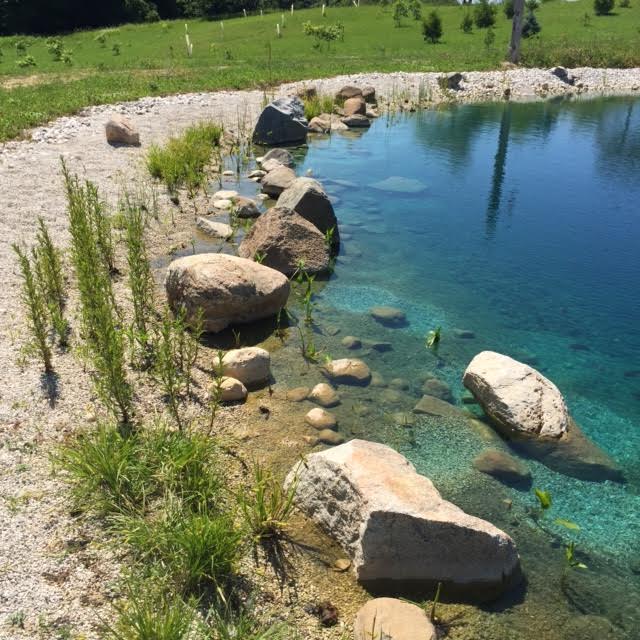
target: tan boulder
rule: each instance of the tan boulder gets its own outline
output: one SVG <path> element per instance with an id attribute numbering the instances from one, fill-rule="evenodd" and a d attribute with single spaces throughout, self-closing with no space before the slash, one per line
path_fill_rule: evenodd
<path id="1" fill-rule="evenodd" d="M 343 112 L 344 116 L 351 116 L 356 114 L 365 115 L 366 113 L 366 105 L 365 100 L 361 97 L 358 96 L 345 100 L 343 108 Z"/>
<path id="2" fill-rule="evenodd" d="M 423 608 L 399 599 L 382 597 L 368 601 L 357 613 L 354 625 L 355 640 L 376 640 L 384 638 L 384 640 L 437 640 L 438 635 L 436 629 L 427 616 Z"/>
<path id="3" fill-rule="evenodd" d="M 367 128 L 371 126 L 371 122 L 365 115 L 359 114 L 355 114 L 346 116 L 341 119 L 341 122 L 350 128 Z"/>
<path id="4" fill-rule="evenodd" d="M 363 96 L 362 89 L 351 85 L 346 85 L 339 90 L 336 95 L 336 99 L 341 100 L 346 100 L 354 97 Z"/>
<path id="5" fill-rule="evenodd" d="M 113 145 L 140 146 L 140 138 L 139 133 L 131 121 L 127 118 L 121 115 L 114 115 L 105 123 L 105 130 L 106 138 L 108 143 Z"/>
<path id="6" fill-rule="evenodd" d="M 335 429 L 337 426 L 337 421 L 334 415 L 322 408 L 317 407 L 310 410 L 305 417 L 305 422 L 317 430 L 330 429 Z"/>
<path id="7" fill-rule="evenodd" d="M 440 581 L 447 596 L 483 600 L 495 598 L 521 577 L 518 553 L 514 541 L 505 533 L 482 519 L 469 515 L 453 504 L 443 499 L 429 479 L 418 474 L 407 460 L 388 446 L 361 440 L 353 440 L 340 446 L 308 456 L 291 470 L 285 482 L 287 486 L 297 478 L 296 505 L 340 544 L 353 562 L 353 570 L 358 580 L 369 589 L 392 589 L 399 593 L 423 592 L 433 589 Z"/>
<path id="8" fill-rule="evenodd" d="M 318 434 L 318 441 L 324 444 L 332 445 L 333 446 L 342 444 L 344 441 L 344 436 L 336 431 L 329 429 L 322 429 Z"/>
<path id="9" fill-rule="evenodd" d="M 220 386 L 221 393 L 220 400 L 223 402 L 232 402 L 245 400 L 247 398 L 248 392 L 244 384 L 238 380 L 234 378 L 223 376 Z"/>
<path id="10" fill-rule="evenodd" d="M 277 206 L 260 216 L 244 238 L 238 249 L 238 254 L 245 258 L 254 258 L 258 255 L 262 256 L 261 264 L 277 270 L 287 275 L 293 274 L 298 268 L 300 261 L 304 261 L 305 268 L 308 273 L 314 274 L 328 271 L 330 264 L 330 255 L 323 234 L 310 222 L 290 209 Z"/>
<path id="11" fill-rule="evenodd" d="M 233 236 L 233 229 L 230 225 L 212 220 L 201 216 L 197 218 L 196 225 L 199 230 L 212 237 L 227 240 Z"/>
<path id="12" fill-rule="evenodd" d="M 342 359 L 329 361 L 323 368 L 323 373 L 331 380 L 337 383 L 342 384 L 367 385 L 371 378 L 371 373 L 369 367 L 361 360 L 353 358 Z"/>
<path id="13" fill-rule="evenodd" d="M 422 389 L 424 394 L 436 397 L 447 402 L 453 402 L 454 398 L 450 388 L 445 382 L 437 378 L 433 377 L 424 381 Z"/>
<path id="14" fill-rule="evenodd" d="M 340 398 L 335 389 L 326 383 L 320 383 L 314 386 L 309 395 L 309 399 L 323 407 L 328 407 L 326 408 L 337 406 L 340 402 Z"/>
<path id="15" fill-rule="evenodd" d="M 370 308 L 369 311 L 370 315 L 378 322 L 386 326 L 403 326 L 406 322 L 406 317 L 404 312 L 397 308 L 389 306 L 376 306 Z"/>
<path id="16" fill-rule="evenodd" d="M 286 393 L 286 399 L 291 402 L 301 402 L 307 399 L 311 390 L 307 387 L 295 387 L 297 388 L 289 389 Z"/>
<path id="17" fill-rule="evenodd" d="M 286 305 L 290 287 L 288 279 L 282 273 L 253 261 L 219 253 L 209 253 L 183 257 L 175 260 L 168 267 L 165 282 L 168 302 L 173 311 L 184 308 L 188 322 L 192 322 L 201 308 L 203 314 L 205 331 L 218 332 L 233 324 L 251 322 L 274 315 Z"/>
<path id="18" fill-rule="evenodd" d="M 427 395 L 423 395 L 423 396 L 414 407 L 413 412 L 419 414 L 450 418 L 457 418 L 466 417 L 462 411 L 449 403 L 433 396 Z"/>
<path id="19" fill-rule="evenodd" d="M 269 381 L 271 377 L 270 363 L 271 364 L 269 352 L 264 349 L 257 347 L 243 347 L 245 348 L 235 349 L 228 352 L 224 355 L 222 362 L 223 374 L 240 381 L 249 388 L 254 388 Z"/>

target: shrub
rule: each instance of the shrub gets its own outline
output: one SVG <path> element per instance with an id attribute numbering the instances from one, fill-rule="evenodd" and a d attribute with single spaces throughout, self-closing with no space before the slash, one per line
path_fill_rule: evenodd
<path id="1" fill-rule="evenodd" d="M 305 117 L 309 120 L 323 113 L 331 114 L 334 110 L 334 101 L 333 97 L 327 95 L 323 96 L 318 96 L 317 94 L 304 99 L 304 107 Z"/>
<path id="2" fill-rule="evenodd" d="M 327 50 L 330 50 L 331 42 L 335 41 L 341 38 L 344 39 L 344 29 L 341 24 L 331 25 L 314 25 L 308 21 L 303 24 L 303 31 L 305 35 L 315 38 L 315 43 L 314 47 L 320 49 L 322 42 L 327 42 Z"/>
<path id="3" fill-rule="evenodd" d="M 470 13 L 466 12 L 464 15 L 460 25 L 461 30 L 465 33 L 471 33 L 473 29 L 473 19 Z"/>
<path id="4" fill-rule="evenodd" d="M 488 0 L 482 0 L 475 6 L 475 23 L 478 28 L 488 28 L 494 26 L 496 19 L 496 10 L 495 6 L 488 3 Z"/>
<path id="5" fill-rule="evenodd" d="M 601 16 L 610 14 L 614 7 L 615 0 L 594 0 L 594 10 L 595 14 Z"/>
<path id="6" fill-rule="evenodd" d="M 522 27 L 522 37 L 527 38 L 531 37 L 537 34 L 541 31 L 541 27 L 533 11 L 529 11 L 525 17 Z"/>
<path id="7" fill-rule="evenodd" d="M 47 50 L 52 57 L 54 61 L 60 61 L 62 58 L 62 54 L 64 49 L 63 44 L 61 39 L 56 37 L 52 37 L 45 39 L 45 43 Z"/>
<path id="8" fill-rule="evenodd" d="M 213 150 L 220 142 L 222 130 L 219 126 L 205 122 L 188 128 L 182 136 L 170 138 L 164 147 L 153 145 L 150 149 L 147 156 L 147 167 L 152 176 L 163 181 L 172 194 L 179 188 L 185 186 L 192 195 L 206 182 L 205 168 L 210 161 Z"/>
<path id="9" fill-rule="evenodd" d="M 620 0 L 619 3 L 619 7 L 624 8 L 629 8 L 631 7 L 630 0 Z"/>
<path id="10" fill-rule="evenodd" d="M 489 49 L 492 47 L 495 41 L 495 32 L 493 28 L 494 27 L 489 27 L 486 32 L 484 39 L 484 43 L 486 48 Z"/>
<path id="11" fill-rule="evenodd" d="M 504 4 L 503 5 L 503 10 L 506 17 L 506 18 L 510 20 L 513 19 L 515 10 L 514 7 L 514 0 L 505 0 Z"/>
<path id="12" fill-rule="evenodd" d="M 409 11 L 407 4 L 404 0 L 395 0 L 393 7 L 393 12 L 392 16 L 396 27 L 401 27 L 402 17 L 408 17 Z"/>
<path id="13" fill-rule="evenodd" d="M 37 353 L 42 361 L 45 373 L 53 372 L 51 351 L 48 338 L 47 321 L 47 309 L 44 297 L 33 266 L 26 252 L 16 244 L 12 244 L 13 248 L 17 256 L 23 281 L 22 300 L 27 312 L 28 322 L 32 338 L 28 344 L 28 350 Z"/>
<path id="14" fill-rule="evenodd" d="M 20 68 L 26 68 L 34 66 L 36 66 L 36 62 L 34 57 L 31 55 L 27 55 L 23 58 L 18 60 L 16 63 Z"/>
<path id="15" fill-rule="evenodd" d="M 432 11 L 427 18 L 423 21 L 422 26 L 423 36 L 426 41 L 434 44 L 439 41 L 442 36 L 443 31 L 441 18 L 436 11 Z"/>

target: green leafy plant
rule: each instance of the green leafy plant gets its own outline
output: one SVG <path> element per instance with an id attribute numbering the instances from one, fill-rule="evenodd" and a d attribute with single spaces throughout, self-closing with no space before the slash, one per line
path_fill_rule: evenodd
<path id="1" fill-rule="evenodd" d="M 17 66 L 21 68 L 25 68 L 32 67 L 36 66 L 36 61 L 33 56 L 29 54 L 20 59 L 16 61 Z"/>
<path id="2" fill-rule="evenodd" d="M 253 478 L 252 483 L 248 490 L 240 492 L 237 497 L 245 524 L 253 540 L 259 542 L 269 538 L 275 538 L 283 535 L 294 507 L 294 503 L 297 487 L 297 478 L 292 481 L 287 488 L 259 463 L 253 464 Z"/>
<path id="3" fill-rule="evenodd" d="M 344 29 L 342 25 L 338 24 L 327 25 L 323 24 L 319 25 L 314 25 L 309 21 L 303 23 L 303 31 L 305 35 L 315 38 L 315 43 L 314 48 L 320 49 L 323 42 L 326 43 L 328 52 L 330 49 L 331 43 L 339 39 L 344 39 Z"/>
<path id="4" fill-rule="evenodd" d="M 334 98 L 328 95 L 322 95 L 314 94 L 304 98 L 304 108 L 305 116 L 309 121 L 315 117 L 324 113 L 331 114 L 333 113 L 335 107 Z"/>
<path id="5" fill-rule="evenodd" d="M 50 374 L 53 370 L 51 349 L 49 344 L 47 324 L 47 306 L 41 288 L 38 283 L 35 271 L 26 251 L 16 244 L 12 244 L 13 248 L 17 256 L 23 282 L 22 300 L 27 313 L 28 323 L 31 334 L 31 340 L 26 350 L 37 353 L 42 362 L 45 373 Z"/>
<path id="6" fill-rule="evenodd" d="M 566 569 L 587 569 L 588 567 L 583 563 L 578 561 L 575 556 L 576 546 L 575 542 L 571 541 L 565 547 L 565 565 Z"/>
<path id="7" fill-rule="evenodd" d="M 441 327 L 439 326 L 434 329 L 428 332 L 426 339 L 426 347 L 430 349 L 434 349 L 439 345 L 441 338 Z"/>
<path id="8" fill-rule="evenodd" d="M 442 21 L 437 11 L 431 11 L 427 18 L 423 20 L 422 27 L 423 36 L 426 41 L 434 44 L 438 42 L 442 36 L 443 30 L 442 25 Z"/>
<path id="9" fill-rule="evenodd" d="M 258 263 L 258 264 L 262 264 L 264 261 L 266 257 L 266 253 L 260 252 L 256 252 L 253 257 L 254 261 Z"/>
<path id="10" fill-rule="evenodd" d="M 539 507 L 543 513 L 552 507 L 552 497 L 550 492 L 536 488 L 534 488 L 534 494 L 538 501 Z"/>
<path id="11" fill-rule="evenodd" d="M 506 0 L 503 4 L 503 9 L 505 16 L 508 20 L 512 20 L 514 16 L 515 11 L 514 6 L 514 0 Z"/>
<path id="12" fill-rule="evenodd" d="M 484 39 L 484 45 L 487 50 L 491 49 L 495 41 L 496 36 L 495 35 L 495 31 L 493 27 L 489 27 L 486 32 Z"/>
<path id="13" fill-rule="evenodd" d="M 329 249 L 333 248 L 334 243 L 335 231 L 335 227 L 333 226 L 326 230 L 324 236 L 324 240 L 325 246 Z"/>
<path id="14" fill-rule="evenodd" d="M 63 43 L 61 39 L 57 37 L 50 37 L 45 40 L 45 45 L 49 54 L 51 55 L 54 61 L 60 61 L 62 57 L 62 53 L 64 49 Z"/>
<path id="15" fill-rule="evenodd" d="M 216 360 L 214 365 L 213 382 L 209 394 L 210 411 L 209 432 L 213 430 L 216 415 L 222 399 L 224 375 L 224 352 L 219 350 L 216 355 Z"/>

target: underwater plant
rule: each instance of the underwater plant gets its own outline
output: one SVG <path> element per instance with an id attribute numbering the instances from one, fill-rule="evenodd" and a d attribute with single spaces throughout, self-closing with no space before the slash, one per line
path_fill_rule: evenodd
<path id="1" fill-rule="evenodd" d="M 439 326 L 429 332 L 426 337 L 426 348 L 433 349 L 437 347 L 441 339 L 441 327 Z"/>

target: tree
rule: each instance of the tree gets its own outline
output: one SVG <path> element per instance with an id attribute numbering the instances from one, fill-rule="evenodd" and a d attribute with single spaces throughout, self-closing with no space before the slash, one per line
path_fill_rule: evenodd
<path id="1" fill-rule="evenodd" d="M 468 11 L 464 16 L 461 22 L 460 29 L 465 33 L 471 33 L 473 28 L 473 20 L 471 15 Z"/>
<path id="2" fill-rule="evenodd" d="M 514 14 L 514 0 L 505 0 L 504 4 L 503 5 L 503 10 L 505 15 L 507 19 L 511 20 L 513 18 Z"/>
<path id="3" fill-rule="evenodd" d="M 524 20 L 522 27 L 522 37 L 528 38 L 537 34 L 541 31 L 541 27 L 533 11 L 529 11 L 527 15 Z"/>
<path id="4" fill-rule="evenodd" d="M 438 42 L 442 36 L 443 31 L 441 18 L 435 9 L 429 15 L 423 22 L 422 26 L 423 36 L 426 41 L 434 44 Z"/>
<path id="5" fill-rule="evenodd" d="M 420 0 L 409 0 L 408 8 L 412 16 L 416 20 L 420 20 L 422 17 L 422 5 Z"/>
<path id="6" fill-rule="evenodd" d="M 407 5 L 404 0 L 396 0 L 393 6 L 393 19 L 395 23 L 396 27 L 401 27 L 401 22 L 403 17 L 408 17 L 409 13 Z"/>
<path id="7" fill-rule="evenodd" d="M 514 0 L 514 12 L 512 22 L 512 29 L 510 43 L 508 51 L 508 57 L 509 61 L 515 64 L 519 63 L 520 51 L 520 46 L 522 31 L 522 17 L 524 6 L 524 0 Z"/>
<path id="8" fill-rule="evenodd" d="M 478 28 L 489 28 L 495 24 L 496 16 L 495 18 L 496 11 L 495 7 L 488 2 L 488 0 L 482 0 L 476 5 L 475 14 L 475 22 Z"/>
<path id="9" fill-rule="evenodd" d="M 614 8 L 615 0 L 594 0 L 594 10 L 597 15 L 601 16 L 610 14 L 613 8 Z"/>

